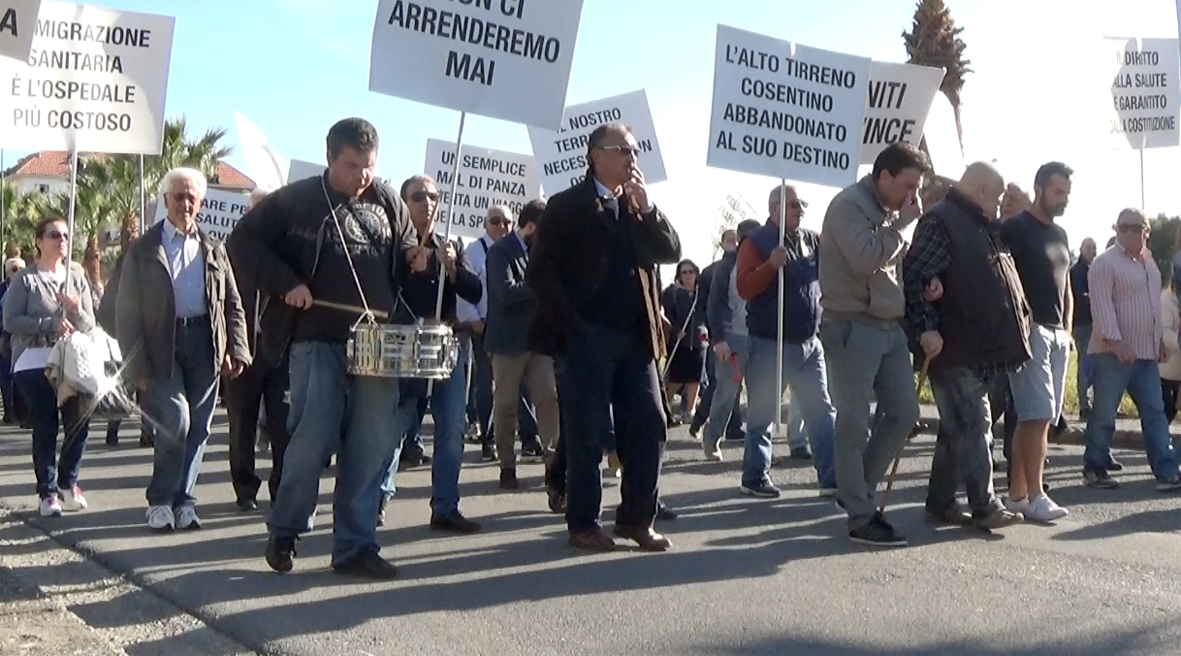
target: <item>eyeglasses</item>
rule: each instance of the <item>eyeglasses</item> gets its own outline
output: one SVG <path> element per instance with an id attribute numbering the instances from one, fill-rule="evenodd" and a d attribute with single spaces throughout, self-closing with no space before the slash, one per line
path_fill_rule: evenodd
<path id="1" fill-rule="evenodd" d="M 52 231 L 48 231 L 44 234 L 43 238 L 47 239 L 60 240 L 68 240 L 69 238 L 68 232 L 54 230 Z"/>
<path id="2" fill-rule="evenodd" d="M 801 200 L 795 200 L 788 204 L 791 208 L 796 210 L 805 209 L 808 207 L 808 202 Z"/>
<path id="3" fill-rule="evenodd" d="M 1138 233 L 1142 233 L 1146 230 L 1148 226 L 1144 224 L 1117 224 L 1117 231 L 1124 234 Z"/>
<path id="4" fill-rule="evenodd" d="M 487 219 L 487 224 L 494 226 L 502 226 L 500 225 L 508 226 L 512 226 L 512 221 L 503 217 L 495 216 Z"/>
<path id="5" fill-rule="evenodd" d="M 607 151 L 614 151 L 627 156 L 638 156 L 642 151 L 639 147 L 635 147 L 627 145 L 612 145 L 610 146 L 604 146 L 600 149 Z"/>
<path id="6" fill-rule="evenodd" d="M 437 192 L 430 192 L 420 191 L 412 194 L 410 197 L 413 202 L 421 203 L 429 199 L 433 202 L 438 202 L 440 198 L 440 194 Z"/>

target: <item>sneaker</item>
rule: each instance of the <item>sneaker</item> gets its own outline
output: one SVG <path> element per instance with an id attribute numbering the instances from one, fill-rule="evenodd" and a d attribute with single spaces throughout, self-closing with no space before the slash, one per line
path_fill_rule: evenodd
<path id="1" fill-rule="evenodd" d="M 1030 504 L 1028 498 L 1014 499 L 1010 498 L 1005 505 L 1006 509 L 1012 512 L 1022 514 L 1026 516 L 1030 509 Z"/>
<path id="2" fill-rule="evenodd" d="M 1122 463 L 1117 460 L 1113 457 L 1109 457 L 1109 462 L 1105 469 L 1110 472 L 1118 472 L 1122 471 L 1124 467 L 1123 467 Z"/>
<path id="3" fill-rule="evenodd" d="M 147 509 L 146 514 L 147 521 L 149 528 L 155 531 L 170 531 L 175 528 L 176 520 L 173 509 L 167 506 L 152 506 Z"/>
<path id="4" fill-rule="evenodd" d="M 176 527 L 181 530 L 197 530 L 201 528 L 199 517 L 192 506 L 183 506 L 176 511 Z"/>
<path id="5" fill-rule="evenodd" d="M 41 498 L 39 505 L 39 514 L 43 517 L 60 517 L 62 514 L 62 508 L 56 496 Z"/>
<path id="6" fill-rule="evenodd" d="M 1085 470 L 1083 474 L 1085 484 L 1090 487 L 1101 489 L 1116 489 L 1119 485 L 1117 481 L 1105 470 Z"/>
<path id="7" fill-rule="evenodd" d="M 480 531 L 481 525 L 477 522 L 465 518 L 458 510 L 447 515 L 439 516 L 432 516 L 430 521 L 429 528 L 433 530 L 450 532 L 460 534 L 474 534 Z"/>
<path id="8" fill-rule="evenodd" d="M 494 462 L 498 460 L 498 454 L 495 446 L 486 442 L 482 447 L 481 459 L 485 462 Z"/>
<path id="9" fill-rule="evenodd" d="M 703 427 L 703 424 L 698 422 L 695 417 L 691 422 L 688 430 L 690 437 L 696 440 L 700 440 L 700 432 Z"/>
<path id="10" fill-rule="evenodd" d="M 478 423 L 468 423 L 465 430 L 465 441 L 474 444 L 481 443 L 482 437 L 480 426 Z"/>
<path id="11" fill-rule="evenodd" d="M 267 563 L 274 571 L 282 574 L 290 572 L 293 568 L 293 559 L 297 555 L 295 547 L 299 537 L 279 537 L 272 534 L 269 538 L 265 554 L 265 559 Z"/>
<path id="12" fill-rule="evenodd" d="M 1181 490 L 1181 475 L 1165 481 L 1158 481 L 1156 484 L 1156 491 L 1161 492 L 1173 492 Z"/>
<path id="13" fill-rule="evenodd" d="M 876 514 L 867 525 L 849 531 L 849 539 L 855 543 L 877 547 L 903 547 L 908 545 L 905 537 L 897 533 L 893 528 L 880 514 Z"/>
<path id="14" fill-rule="evenodd" d="M 81 489 L 78 485 L 74 485 L 73 487 L 61 490 L 61 508 L 68 511 L 78 511 L 86 509 L 88 505 L 87 501 Z"/>
<path id="15" fill-rule="evenodd" d="M 398 570 L 393 564 L 381 558 L 376 552 L 366 550 L 362 552 L 347 562 L 333 567 L 335 573 L 341 575 L 362 577 L 377 580 L 392 580 L 398 576 Z"/>
<path id="16" fill-rule="evenodd" d="M 539 440 L 535 440 L 522 446 L 521 453 L 522 459 L 537 460 L 542 460 L 545 456 L 545 451 L 543 446 Z"/>
<path id="17" fill-rule="evenodd" d="M 952 506 L 940 512 L 935 512 L 929 509 L 924 512 L 924 518 L 927 523 L 937 525 L 945 525 L 966 526 L 972 523 L 972 515 L 961 505 L 957 503 Z"/>
<path id="18" fill-rule="evenodd" d="M 723 460 L 723 454 L 720 443 L 715 445 L 711 448 L 705 445 L 703 449 L 704 456 L 707 461 L 722 462 Z"/>
<path id="19" fill-rule="evenodd" d="M 1003 508 L 995 508 L 986 515 L 978 518 L 973 518 L 971 523 L 980 530 L 990 530 L 1003 528 L 1024 522 L 1024 516 L 1020 513 L 1015 513 Z"/>
<path id="20" fill-rule="evenodd" d="M 740 486 L 740 491 L 742 495 L 760 498 L 777 498 L 781 496 L 781 491 L 769 481 L 764 481 L 756 485 L 748 486 L 744 484 Z"/>
<path id="21" fill-rule="evenodd" d="M 1029 510 L 1022 513 L 1027 520 L 1035 522 L 1049 523 L 1068 516 L 1069 512 L 1057 504 L 1046 494 L 1042 494 L 1029 502 Z"/>

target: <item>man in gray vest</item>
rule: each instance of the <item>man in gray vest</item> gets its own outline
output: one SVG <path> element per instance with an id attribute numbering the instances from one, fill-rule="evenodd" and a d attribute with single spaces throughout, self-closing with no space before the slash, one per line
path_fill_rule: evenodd
<path id="1" fill-rule="evenodd" d="M 978 528 L 995 529 L 1021 522 L 1024 516 L 1007 510 L 995 494 L 992 475 L 990 390 L 998 376 L 1006 376 L 1029 359 L 1029 309 L 1012 258 L 997 232 L 997 209 L 1005 187 L 1003 177 L 989 164 L 978 162 L 969 166 L 958 184 L 920 220 L 902 266 L 907 322 L 921 349 L 918 357 L 928 359 L 930 383 L 940 417 L 940 429 L 933 459 L 926 503 L 927 521 L 959 525 L 975 524 Z M 961 478 L 966 487 L 970 513 L 957 505 L 955 497 Z"/>

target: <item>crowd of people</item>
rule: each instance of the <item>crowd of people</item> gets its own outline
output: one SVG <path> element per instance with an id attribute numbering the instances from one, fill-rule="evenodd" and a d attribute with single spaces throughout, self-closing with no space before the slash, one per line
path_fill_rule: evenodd
<path id="1" fill-rule="evenodd" d="M 483 461 L 498 463 L 502 490 L 519 490 L 518 456 L 544 462 L 548 507 L 565 515 L 570 545 L 589 551 L 615 550 L 619 538 L 652 552 L 672 548 L 655 523 L 677 515 L 659 499 L 659 477 L 669 428 L 686 421 L 706 461 L 722 461 L 724 442 L 743 443 L 741 494 L 763 499 L 781 496 L 772 478 L 772 424 L 787 423 L 791 457 L 812 462 L 817 492 L 845 510 L 849 539 L 875 547 L 907 544 L 878 506 L 878 489 L 919 418 L 915 373 L 927 377 L 941 418 L 925 505 L 928 522 L 998 529 L 1023 521 L 1052 522 L 1067 515 L 1043 480 L 1048 433 L 1062 420 L 1068 353 L 1079 350 L 1079 410 L 1088 427 L 1082 478 L 1090 487 L 1113 488 L 1121 465 L 1110 453 L 1117 409 L 1126 391 L 1136 403 L 1158 492 L 1181 491 L 1181 476 L 1169 433 L 1181 384 L 1176 273 L 1165 284 L 1146 242 L 1150 228 L 1141 210 L 1126 209 L 1117 216 L 1114 241 L 1102 254 L 1086 239 L 1074 264 L 1066 233 L 1056 221 L 1068 207 L 1072 170 L 1055 161 L 1038 169 L 1031 199 L 987 163 L 975 163 L 937 197 L 919 197 L 930 165 L 922 151 L 902 143 L 884 149 L 869 174 L 831 200 L 818 233 L 801 226 L 808 204 L 791 184 L 770 190 L 766 222 L 745 221 L 721 236 L 722 258 L 703 269 L 683 257 L 677 231 L 648 196 L 634 135 L 620 123 L 601 126 L 589 137 L 586 181 L 515 212 L 505 205 L 488 210 L 485 235 L 462 249 L 439 229 L 440 189 L 430 176 L 413 175 L 396 192 L 374 178 L 380 141 L 372 124 L 357 118 L 340 121 L 326 135 L 327 172 L 251 196 L 251 207 L 223 245 L 196 225 L 207 181 L 194 169 L 174 169 L 158 189 L 168 217 L 127 246 L 105 287 L 71 263 L 67 222 L 55 217 L 36 226 L 37 260 L 5 262 L 2 356 L 5 421 L 31 427 L 40 514 L 47 517 L 87 508 L 79 473 L 89 429 L 88 400 L 54 388 L 45 366 L 56 341 L 100 325 L 119 339 L 125 384 L 136 392 L 153 460 L 144 520 L 155 531 L 201 528 L 194 492 L 220 391 L 228 409 L 231 476 L 239 510 L 255 513 L 262 484 L 255 465 L 260 423 L 271 453 L 266 563 L 278 573 L 292 570 L 299 538 L 314 527 L 321 477 L 335 458 L 332 567 L 341 573 L 388 580 L 398 569 L 379 555 L 378 533 L 402 468 L 431 466 L 430 529 L 468 535 L 483 528 L 461 512 L 460 483 L 465 439 L 479 444 Z M 389 326 L 444 325 L 460 345 L 450 371 L 430 379 L 355 369 L 352 341 L 359 324 L 378 321 Z M 612 534 L 601 523 L 604 456 L 608 475 L 623 479 Z M 993 439 L 1004 442 L 1009 498 L 999 498 L 994 483 Z M 433 423 L 432 453 L 424 451 L 421 428 L 428 411 Z M 658 267 L 676 264 L 675 280 L 664 288 Z"/>

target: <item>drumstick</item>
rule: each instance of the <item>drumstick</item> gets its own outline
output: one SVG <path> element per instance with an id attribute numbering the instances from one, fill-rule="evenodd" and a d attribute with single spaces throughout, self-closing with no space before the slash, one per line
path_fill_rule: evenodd
<path id="1" fill-rule="evenodd" d="M 333 309 L 364 315 L 366 312 L 366 308 L 362 307 L 339 303 L 314 299 L 312 305 Z M 372 309 L 368 311 L 377 319 L 389 319 L 389 314 L 384 311 Z"/>

